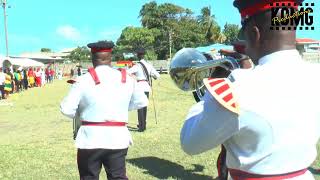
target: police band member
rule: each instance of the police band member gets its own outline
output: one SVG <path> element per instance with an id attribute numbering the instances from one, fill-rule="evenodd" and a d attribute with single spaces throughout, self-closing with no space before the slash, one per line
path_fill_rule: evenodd
<path id="1" fill-rule="evenodd" d="M 183 150 L 189 154 L 198 154 L 214 148 L 221 144 L 226 148 L 227 156 L 227 165 L 231 178 L 235 180 L 244 180 L 267 179 L 278 180 L 283 179 L 310 180 L 315 179 L 307 169 L 315 159 L 317 154 L 316 146 L 320 135 L 320 111 L 318 107 L 320 87 L 317 83 L 320 76 L 320 70 L 317 66 L 309 64 L 303 60 L 295 48 L 296 32 L 292 29 L 288 31 L 287 26 L 281 26 L 279 30 L 270 30 L 272 14 L 271 8 L 277 5 L 270 6 L 270 1 L 262 0 L 236 0 L 233 5 L 240 10 L 246 43 L 246 52 L 256 65 L 253 69 L 235 69 L 228 78 L 220 78 L 204 79 L 204 83 L 208 89 L 202 101 L 192 107 L 181 131 L 181 142 Z M 278 6 L 283 7 L 298 8 L 297 4 L 303 2 L 298 0 L 285 1 L 278 0 Z"/>
<path id="2" fill-rule="evenodd" d="M 152 82 L 152 78 L 157 79 L 161 76 L 160 75 L 151 64 L 144 60 L 145 51 L 142 47 L 136 51 L 139 61 L 138 63 L 128 70 L 128 73 L 135 75 L 139 86 L 143 89 L 147 97 L 149 97 L 149 93 L 151 90 Z M 146 130 L 146 129 L 146 128 L 147 107 L 138 110 L 138 127 L 140 132 Z"/>
<path id="3" fill-rule="evenodd" d="M 124 70 L 120 71 L 112 68 L 111 65 L 112 49 L 114 46 L 113 42 L 105 41 L 87 44 L 91 48 L 93 68 L 89 69 L 89 73 L 79 77 L 73 85 L 69 93 L 64 99 L 61 104 L 61 112 L 70 118 L 74 118 L 77 111 L 80 115 L 80 119 L 82 124 L 77 134 L 75 143 L 78 149 L 77 160 L 80 179 L 98 179 L 102 165 L 104 166 L 109 180 L 119 179 L 127 179 L 126 175 L 125 160 L 127 153 L 128 147 L 132 142 L 131 136 L 126 126 L 128 119 L 128 110 L 138 109 L 147 106 L 148 100 L 143 91 L 138 89 L 137 83 L 132 77 L 128 76 Z"/>

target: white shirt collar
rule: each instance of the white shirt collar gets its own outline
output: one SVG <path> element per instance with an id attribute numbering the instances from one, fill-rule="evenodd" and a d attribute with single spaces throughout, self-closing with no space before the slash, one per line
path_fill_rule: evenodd
<path id="1" fill-rule="evenodd" d="M 98 69 L 103 68 L 103 69 L 107 68 L 107 69 L 112 67 L 109 65 L 100 65 L 95 68 Z"/>
<path id="2" fill-rule="evenodd" d="M 285 50 L 279 51 L 266 55 L 259 59 L 259 65 L 262 65 L 276 61 L 277 62 L 282 61 L 280 62 L 287 61 L 302 60 L 302 59 L 298 51 L 294 49 L 290 50 Z"/>

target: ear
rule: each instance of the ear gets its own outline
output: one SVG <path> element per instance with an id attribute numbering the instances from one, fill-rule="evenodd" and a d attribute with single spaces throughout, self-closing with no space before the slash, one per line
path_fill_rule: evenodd
<path id="1" fill-rule="evenodd" d="M 253 26 L 252 29 L 252 42 L 255 44 L 260 44 L 261 36 L 261 34 L 259 28 L 257 26 Z"/>

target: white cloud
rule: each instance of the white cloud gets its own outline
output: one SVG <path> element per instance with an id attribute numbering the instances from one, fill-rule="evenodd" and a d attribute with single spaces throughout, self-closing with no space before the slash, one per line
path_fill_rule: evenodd
<path id="1" fill-rule="evenodd" d="M 75 41 L 77 41 L 81 39 L 81 34 L 79 30 L 74 27 L 70 25 L 64 25 L 62 26 L 61 26 L 56 29 L 56 33 L 61 36 L 68 40 Z"/>

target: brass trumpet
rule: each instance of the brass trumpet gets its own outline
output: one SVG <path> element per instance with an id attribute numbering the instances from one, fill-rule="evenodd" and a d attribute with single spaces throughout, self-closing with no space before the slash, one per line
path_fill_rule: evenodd
<path id="1" fill-rule="evenodd" d="M 174 82 L 181 90 L 186 91 L 195 91 L 199 99 L 203 96 L 206 89 L 203 83 L 203 78 L 216 77 L 218 71 L 224 70 L 226 75 L 232 71 L 230 70 L 236 69 L 241 67 L 235 58 L 230 57 L 226 57 L 222 59 L 214 60 L 210 60 L 208 61 L 206 57 L 200 52 L 193 48 L 183 48 L 176 53 L 171 62 L 169 72 L 171 77 Z"/>

